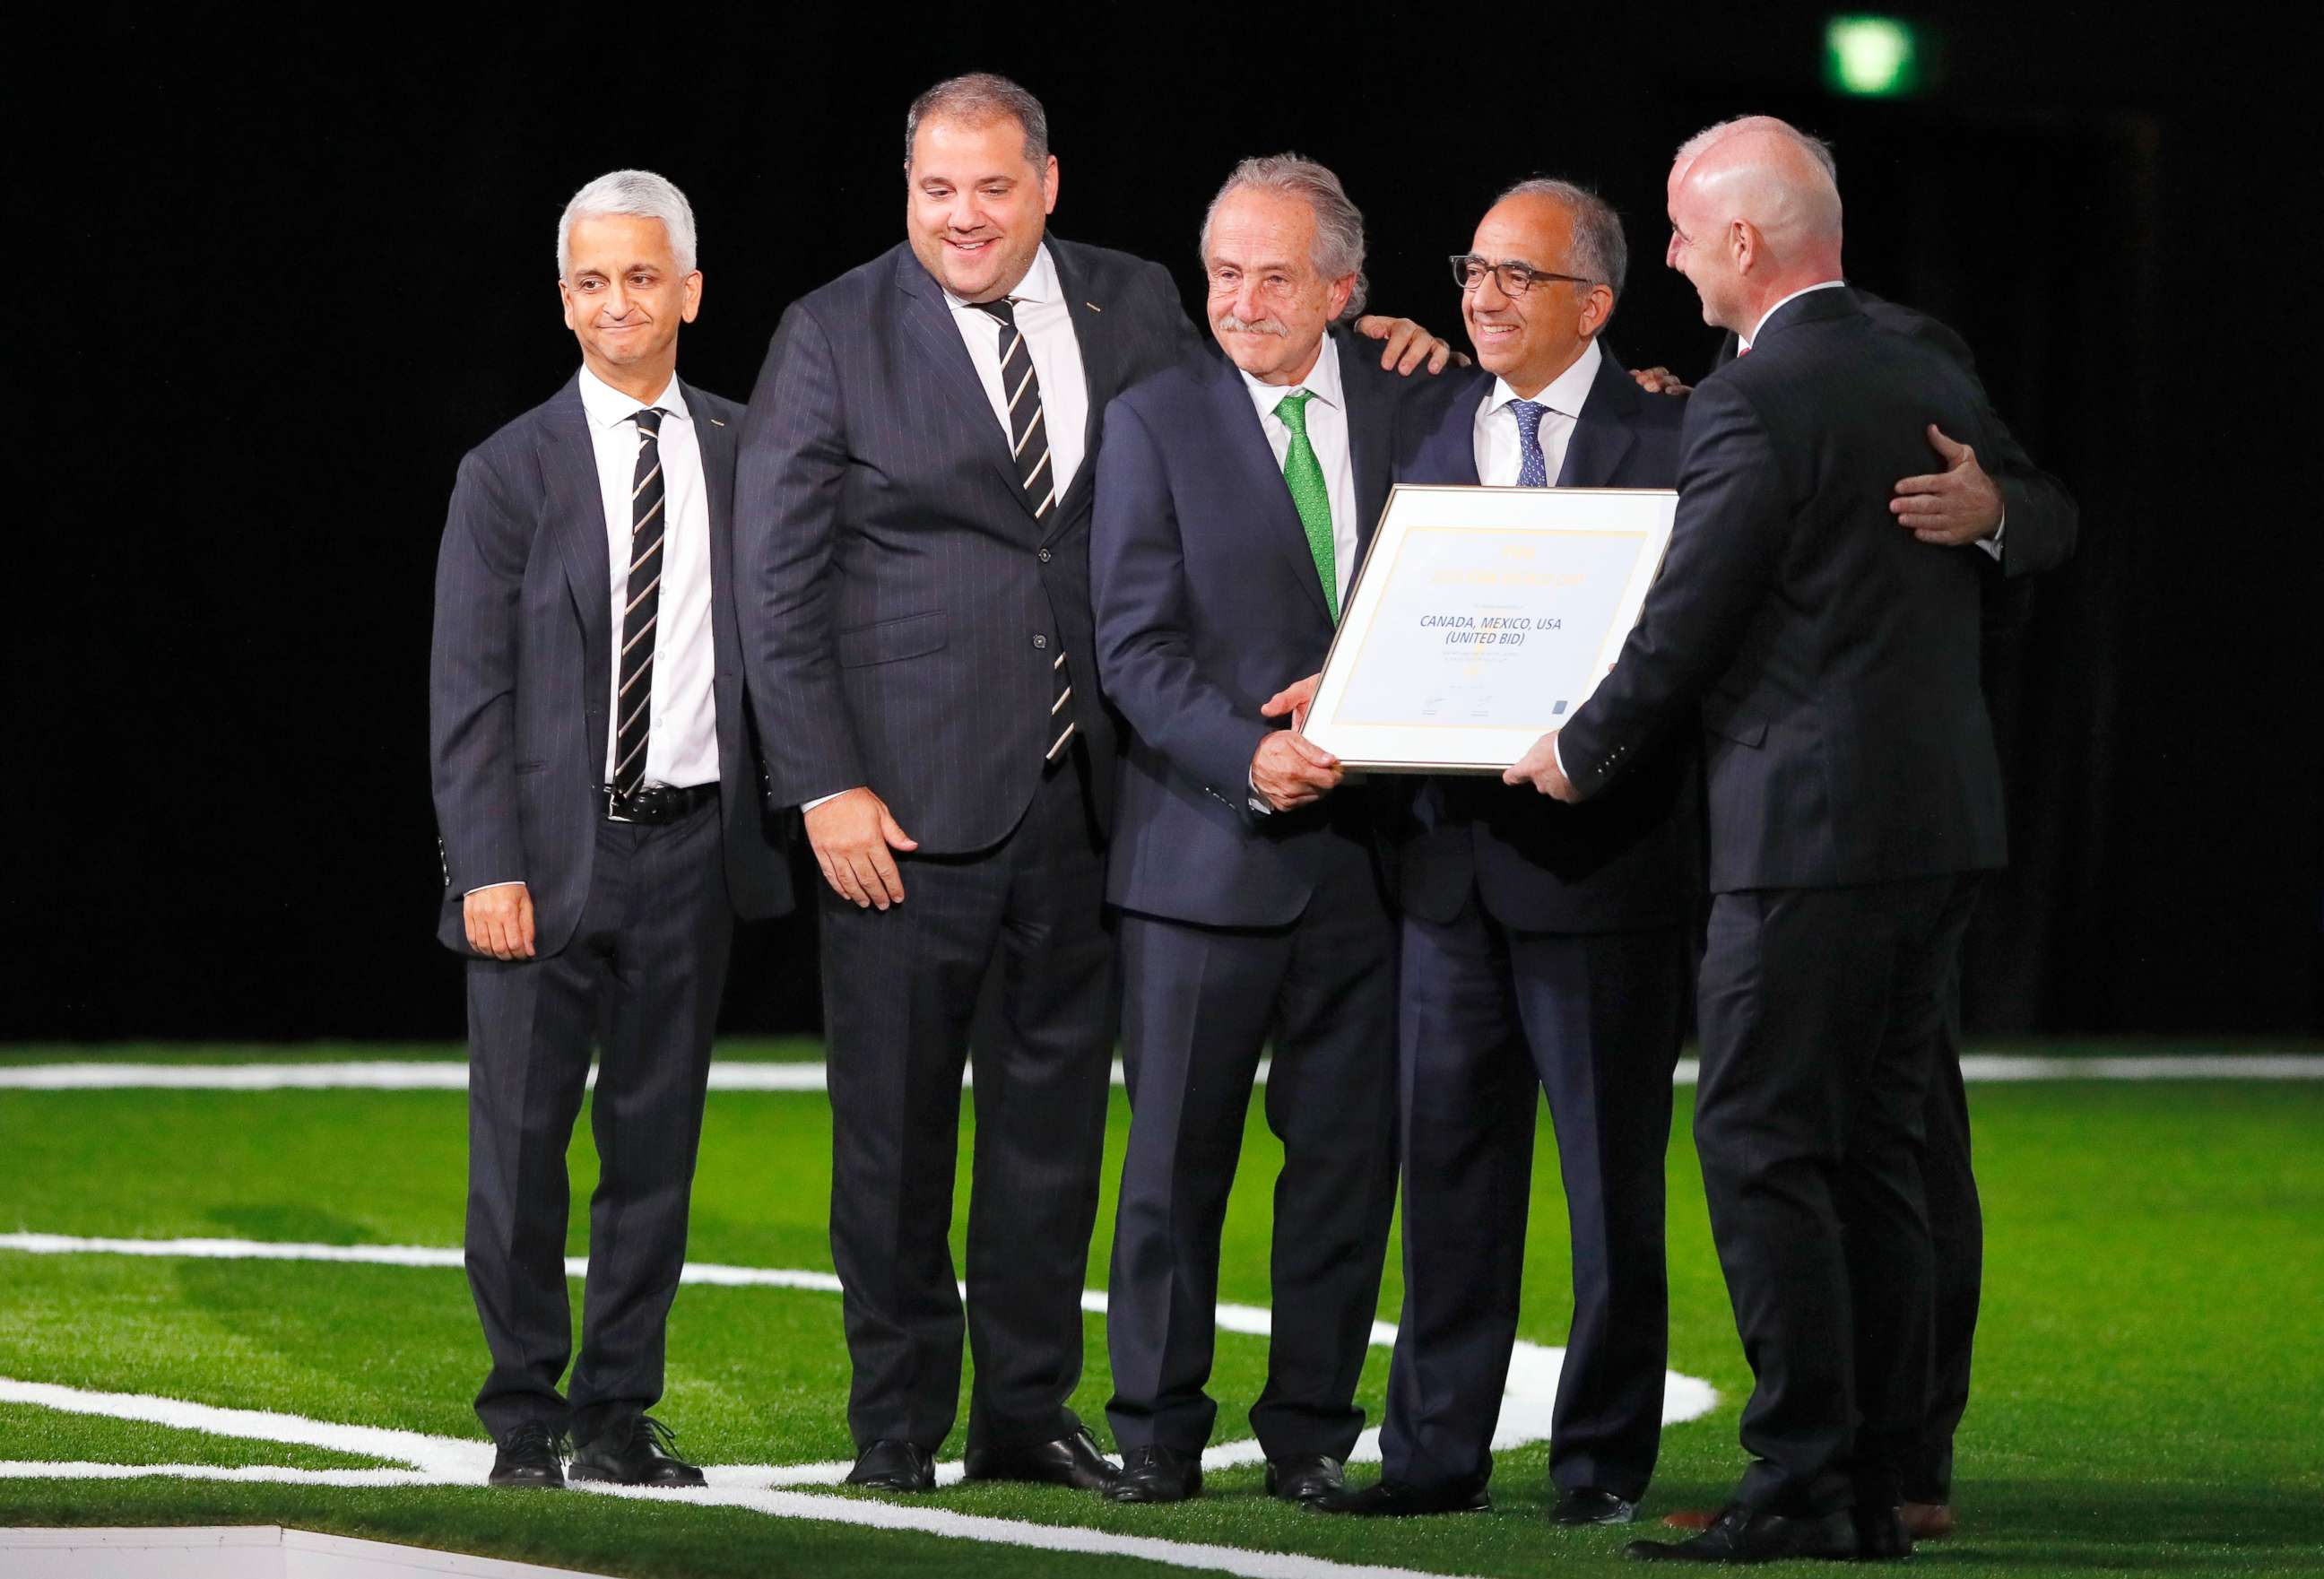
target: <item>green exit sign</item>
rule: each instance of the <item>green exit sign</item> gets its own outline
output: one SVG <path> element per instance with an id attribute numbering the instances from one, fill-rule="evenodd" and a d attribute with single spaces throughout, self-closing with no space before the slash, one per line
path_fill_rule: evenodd
<path id="1" fill-rule="evenodd" d="M 1824 79 L 1828 88 L 1846 96 L 1873 97 L 1904 97 L 1915 91 L 1922 83 L 1925 52 L 1913 26 L 1895 18 L 1866 14 L 1831 17 L 1825 30 Z"/>

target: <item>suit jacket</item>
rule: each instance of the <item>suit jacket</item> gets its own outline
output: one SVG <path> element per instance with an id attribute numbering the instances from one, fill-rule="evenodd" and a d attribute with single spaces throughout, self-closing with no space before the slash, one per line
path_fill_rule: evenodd
<path id="1" fill-rule="evenodd" d="M 521 879 L 531 891 L 539 954 L 557 954 L 568 941 L 587 892 L 603 798 L 612 666 L 611 580 L 604 500 L 577 376 L 549 400 L 509 423 L 462 459 L 439 550 L 430 671 L 430 745 L 445 889 L 438 937 L 448 947 L 467 954 L 461 900 L 475 886 Z M 747 918 L 779 914 L 792 905 L 786 825 L 763 813 L 760 760 L 749 723 L 731 574 L 733 464 L 742 411 L 732 402 L 681 383 L 697 429 L 709 505 L 715 715 L 727 886 L 736 912 Z"/>
<path id="2" fill-rule="evenodd" d="M 1922 544 L 1897 528 L 1886 507 L 1895 479 L 1926 465 L 1928 423 L 1986 450 L 1997 425 L 1969 376 L 1940 351 L 1876 328 L 1851 291 L 1840 287 L 1798 297 L 1769 319 L 1749 354 L 1714 374 L 1685 402 L 1678 515 L 1665 563 L 1614 669 L 1560 735 L 1566 771 L 1584 796 L 1598 793 L 1644 753 L 1656 734 L 1692 711 L 1699 717 L 1705 753 L 1712 890 L 1849 885 L 2000 866 L 2006 859 L 1999 771 L 1978 686 L 1979 555 Z"/>
<path id="3" fill-rule="evenodd" d="M 1281 926 L 1302 915 L 1328 861 L 1377 858 L 1381 820 L 1373 787 L 1349 783 L 1310 808 L 1262 815 L 1250 810 L 1249 771 L 1261 740 L 1283 723 L 1261 717 L 1259 706 L 1280 688 L 1322 668 L 1334 629 L 1304 528 L 1241 375 L 1223 357 L 1186 362 L 1138 385 L 1111 403 L 1099 471 L 1092 565 L 1100 679 L 1130 729 L 1109 869 L 1108 900 L 1133 911 L 1212 926 Z M 1355 484 L 1359 563 L 1386 500 L 1398 406 L 1432 396 L 1434 380 L 1381 371 L 1376 356 L 1335 329 Z"/>
<path id="4" fill-rule="evenodd" d="M 1692 743 L 1674 740 L 1655 753 L 1623 795 L 1581 806 L 1562 806 L 1528 787 L 1513 788 L 1486 777 L 1444 776 L 1423 780 L 1398 830 L 1402 901 L 1407 910 L 1445 924 L 1456 918 L 1473 886 L 1488 913 L 1507 926 L 1526 930 L 1590 932 L 1676 924 L 1687 919 L 1700 881 L 1699 817 Z M 1611 352 L 1605 351 L 1554 483 L 1561 487 L 1670 488 L 1676 485 L 1683 401 L 1644 394 Z M 1399 441 L 1396 481 L 1423 484 L 1478 485 L 1473 438 L 1476 411 L 1493 392 L 1494 377 L 1480 369 L 1445 410 L 1427 411 Z"/>
<path id="5" fill-rule="evenodd" d="M 1011 831 L 1032 798 L 1053 734 L 1054 660 L 1062 644 L 1074 681 L 1070 710 L 1090 755 L 1098 817 L 1109 815 L 1117 732 L 1098 694 L 1088 586 L 1089 526 L 1102 410 L 1117 392 L 1196 348 L 1176 286 L 1161 265 L 1049 236 L 1084 368 L 1090 416 L 1085 459 L 1055 508 L 1039 522 L 940 287 L 904 244 L 791 304 L 775 333 L 745 420 L 738 487 L 737 572 L 746 655 L 775 804 L 785 806 L 868 784 L 926 853 L 966 853 L 994 845 Z"/>
<path id="6" fill-rule="evenodd" d="M 1993 477 L 2005 503 L 2005 549 L 1998 568 L 2010 579 L 2054 569 L 2070 557 L 2078 537 L 2079 508 L 2060 479 L 2038 467 L 1998 415 L 1993 418 L 1993 449 L 1979 451 L 1979 465 Z M 1941 352 L 1968 374 L 1980 399 L 1991 404 L 1976 375 L 1974 352 L 1952 328 L 1932 317 L 1858 289 L 1855 292 L 1868 317 L 1879 328 L 1910 337 Z M 1729 330 L 1723 340 L 1712 371 L 1734 360 L 1739 339 Z M 1988 621 L 2024 614 L 2022 602 L 1988 606 Z M 1932 456 L 1923 455 L 1914 476 L 1937 465 Z"/>

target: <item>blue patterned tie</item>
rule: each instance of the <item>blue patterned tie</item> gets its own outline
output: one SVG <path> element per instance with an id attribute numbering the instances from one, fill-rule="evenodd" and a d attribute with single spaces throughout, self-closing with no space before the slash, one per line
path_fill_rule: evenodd
<path id="1" fill-rule="evenodd" d="M 1549 485 L 1545 456 L 1539 441 L 1540 423 L 1548 408 L 1541 402 L 1516 398 L 1508 403 L 1517 419 L 1521 453 L 1521 464 L 1517 485 L 1527 487 L 1545 487 Z"/>

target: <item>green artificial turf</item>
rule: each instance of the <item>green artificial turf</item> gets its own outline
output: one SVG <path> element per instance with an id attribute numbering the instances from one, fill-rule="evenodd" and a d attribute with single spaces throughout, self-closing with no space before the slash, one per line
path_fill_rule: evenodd
<path id="1" fill-rule="evenodd" d="M 1977 1397 L 1961 1441 L 1960 1539 L 1923 1552 L 1944 1574 L 2275 1574 L 2324 1570 L 2324 1083 L 2005 1084 L 1972 1091 L 1990 1233 Z M 457 1270 L 0 1252 L 0 1375 L 474 1437 L 467 1403 L 484 1368 L 474 1314 Z M 466 1128 L 457 1092 L 0 1092 L 0 1229 L 129 1237 L 196 1236 L 448 1246 L 459 1242 Z M 357 1490 L 145 1480 L 94 1483 L 0 1481 L 0 1523 L 278 1522 L 620 1574 L 1065 1574 L 1152 1566 L 778 1519 L 747 1511 L 431 1488 Z M 986 1486 L 938 1492 L 929 1504 L 969 1512 L 1455 1573 L 1517 1575 L 1611 1565 L 1625 1532 L 1553 1532 L 1541 1518 L 1545 1445 L 1501 1456 L 1491 1517 L 1350 1525 L 1268 1502 L 1254 1468 L 1215 1475 L 1207 1498 L 1182 1508 L 1120 1509 L 1065 1491 Z M 807 1291 L 692 1286 L 673 1311 L 667 1416 L 690 1454 L 715 1463 L 790 1463 L 844 1458 L 845 1365 L 836 1297 Z M 828 1109 L 819 1094 L 716 1094 L 709 1107 L 688 1253 L 695 1261 L 827 1270 Z M 1718 1502 L 1741 1465 L 1733 1431 L 1748 1380 L 1711 1251 L 1682 1094 L 1671 1158 L 1672 1365 L 1717 1386 L 1722 1404 L 1706 1419 L 1669 1427 L 1649 1513 Z M 0 1458 L 308 1464 L 363 1461 L 10 1406 L 0 1409 Z M 1256 1108 L 1231 1214 L 1221 1298 L 1266 1306 L 1268 1200 L 1277 1152 Z M 1563 1339 L 1567 1243 L 1547 1123 L 1541 1126 L 1523 1335 L 1550 1344 Z M 1237 1436 L 1264 1373 L 1264 1339 L 1220 1336 L 1221 1436 Z M 1103 1322 L 1092 1317 L 1079 1408 L 1103 1436 Z M 585 1138 L 575 1155 L 576 1253 L 591 1171 Z M 1377 1420 L 1387 1353 L 1373 1350 L 1360 1399 Z M 1110 1238 L 1110 1191 L 1092 1253 L 1092 1286 L 1102 1286 Z M 1393 1321 L 1401 1292 L 1392 1255 L 1379 1309 Z M 1108 1159 L 1117 1161 L 1128 1114 L 1117 1092 Z"/>

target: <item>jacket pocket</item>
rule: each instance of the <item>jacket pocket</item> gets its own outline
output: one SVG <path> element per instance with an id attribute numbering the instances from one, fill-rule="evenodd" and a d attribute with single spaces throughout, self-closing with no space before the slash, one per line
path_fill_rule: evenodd
<path id="1" fill-rule="evenodd" d="M 836 660 L 842 667 L 853 668 L 895 661 L 926 654 L 946 645 L 947 633 L 944 610 L 905 615 L 835 633 Z"/>
<path id="2" fill-rule="evenodd" d="M 1727 692 L 1713 692 L 1703 700 L 1701 711 L 1702 726 L 1708 733 L 1738 744 L 1757 749 L 1763 744 L 1767 727 L 1765 718 L 1757 716 L 1744 698 Z"/>

